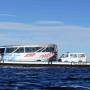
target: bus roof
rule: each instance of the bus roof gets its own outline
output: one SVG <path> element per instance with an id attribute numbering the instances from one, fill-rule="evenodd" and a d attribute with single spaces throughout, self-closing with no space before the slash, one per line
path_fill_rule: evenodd
<path id="1" fill-rule="evenodd" d="M 32 45 L 12 45 L 0 46 L 0 48 L 4 48 L 11 47 L 54 47 L 58 45 L 54 44 L 34 44 Z"/>
<path id="2" fill-rule="evenodd" d="M 75 52 L 77 53 L 74 52 L 72 53 L 63 53 L 66 54 L 84 54 L 86 53 L 79 52 Z"/>

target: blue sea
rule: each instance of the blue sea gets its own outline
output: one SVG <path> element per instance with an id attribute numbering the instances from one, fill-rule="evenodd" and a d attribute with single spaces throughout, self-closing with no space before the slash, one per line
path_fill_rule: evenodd
<path id="1" fill-rule="evenodd" d="M 76 67 L 0 67 L 0 90 L 90 90 L 90 68 L 88 68 L 82 67 L 84 68 Z"/>

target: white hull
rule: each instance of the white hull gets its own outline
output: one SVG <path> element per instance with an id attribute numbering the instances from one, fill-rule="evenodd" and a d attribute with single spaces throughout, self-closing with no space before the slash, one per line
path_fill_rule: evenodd
<path id="1" fill-rule="evenodd" d="M 57 61 L 50 63 L 52 62 L 35 62 L 37 61 L 33 62 L 17 62 L 5 61 L 6 62 L 2 62 L 0 63 L 4 63 L 17 64 L 49 64 L 62 65 L 84 65 L 82 64 L 86 65 L 90 65 L 90 63 L 76 63 L 64 62 L 57 62 Z"/>

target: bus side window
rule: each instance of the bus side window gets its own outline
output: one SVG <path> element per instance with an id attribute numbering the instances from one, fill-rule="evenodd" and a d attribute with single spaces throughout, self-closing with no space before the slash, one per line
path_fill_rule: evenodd
<path id="1" fill-rule="evenodd" d="M 25 48 L 21 47 L 19 48 L 14 52 L 17 53 L 24 53 L 24 49 Z"/>
<path id="2" fill-rule="evenodd" d="M 32 51 L 32 48 L 30 47 L 25 47 L 25 52 L 28 53 Z"/>
<path id="3" fill-rule="evenodd" d="M 36 52 L 36 51 L 40 52 L 42 50 L 40 48 L 42 47 L 25 47 L 25 52 L 29 53 L 30 52 Z M 40 50 L 39 51 L 39 49 L 40 49 Z"/>
<path id="4" fill-rule="evenodd" d="M 65 58 L 69 57 L 68 54 L 62 54 L 60 58 Z"/>
<path id="5" fill-rule="evenodd" d="M 73 58 L 77 58 L 77 54 L 70 54 L 70 57 Z"/>
<path id="6" fill-rule="evenodd" d="M 10 53 L 14 52 L 15 49 L 16 51 L 16 48 L 6 48 L 6 53 Z"/>
<path id="7" fill-rule="evenodd" d="M 81 58 L 85 57 L 85 54 L 79 54 L 79 56 L 77 57 Z"/>
<path id="8" fill-rule="evenodd" d="M 46 48 L 41 52 L 54 52 L 54 48 L 52 47 L 48 47 Z"/>

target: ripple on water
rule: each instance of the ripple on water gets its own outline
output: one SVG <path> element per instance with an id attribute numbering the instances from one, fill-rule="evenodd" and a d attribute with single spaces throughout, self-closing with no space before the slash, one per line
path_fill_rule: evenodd
<path id="1" fill-rule="evenodd" d="M 65 67 L 59 68 L 25 68 L 21 67 L 23 68 L 0 68 L 0 90 L 6 90 L 4 89 L 9 90 L 89 90 L 90 88 L 90 68 L 63 68 Z"/>

